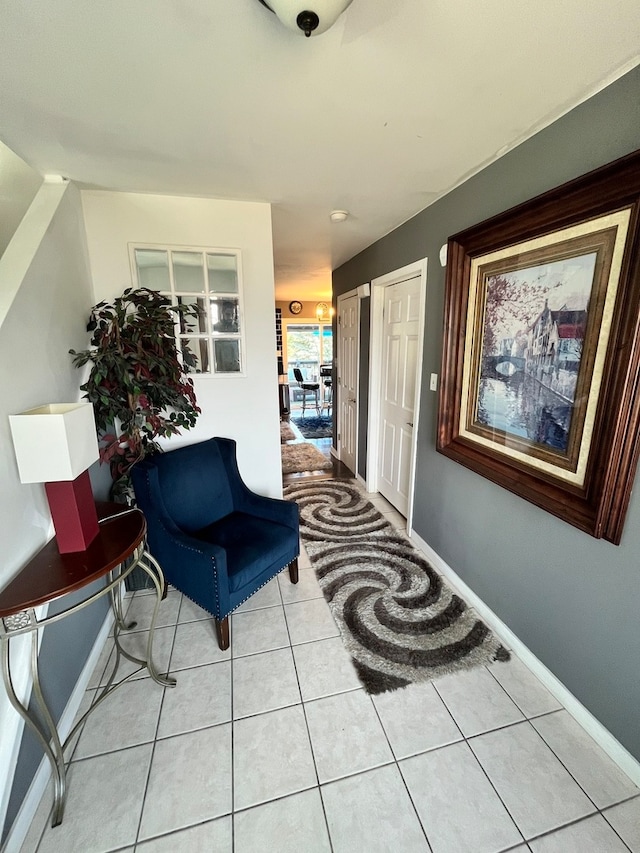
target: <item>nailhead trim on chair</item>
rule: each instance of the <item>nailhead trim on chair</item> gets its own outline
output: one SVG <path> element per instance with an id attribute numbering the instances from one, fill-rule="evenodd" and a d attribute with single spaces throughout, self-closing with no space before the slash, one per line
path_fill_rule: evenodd
<path id="1" fill-rule="evenodd" d="M 290 561 L 290 563 L 285 564 L 275 575 L 270 578 L 262 584 L 253 592 L 244 599 L 237 604 L 229 613 L 231 613 L 235 610 L 251 597 L 256 594 L 259 589 L 260 589 L 272 580 L 275 576 L 279 574 L 290 565 L 294 561 Z"/>
<path id="2" fill-rule="evenodd" d="M 277 573 L 262 584 L 253 592 L 240 602 L 223 616 L 217 616 L 208 609 L 204 607 L 193 599 L 186 593 L 181 593 L 208 613 L 215 619 L 223 619 L 232 613 L 246 601 L 250 599 L 260 589 L 268 583 L 278 574 L 279 574 L 291 565 L 292 560 L 281 568 Z M 216 603 L 218 603 L 218 597 L 216 591 Z M 185 548 L 188 548 L 188 546 L 181 545 Z M 192 551 L 196 549 L 188 549 Z"/>

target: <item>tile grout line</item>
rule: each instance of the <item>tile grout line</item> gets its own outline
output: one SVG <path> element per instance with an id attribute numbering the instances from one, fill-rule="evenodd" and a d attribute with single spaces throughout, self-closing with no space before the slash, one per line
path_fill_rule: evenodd
<path id="1" fill-rule="evenodd" d="M 331 853 L 334 853 L 333 841 L 331 836 L 326 809 L 320 783 L 318 769 L 310 731 L 306 709 L 306 704 L 303 696 L 298 669 L 291 639 L 288 621 L 281 589 L 280 591 L 281 597 L 283 604 L 285 623 L 289 640 L 289 645 L 300 696 L 302 712 L 304 717 L 306 730 L 317 783 L 316 788 L 319 796 Z M 301 550 L 304 546 L 301 543 Z"/>
<path id="2" fill-rule="evenodd" d="M 608 825 L 620 840 L 626 849 L 631 853 L 635 853 L 626 843 L 612 826 L 608 822 L 602 813 L 597 811 L 592 814 L 577 818 L 552 829 L 531 837 L 530 839 L 527 839 L 527 843 L 540 840 L 541 839 L 562 831 L 570 827 L 576 826 L 581 823 L 599 816 L 603 817 Z"/>
<path id="3" fill-rule="evenodd" d="M 419 825 L 424 836 L 429 850 L 433 852 L 433 848 L 429 840 L 428 832 L 421 819 L 413 798 L 401 769 L 399 760 L 396 755 L 377 707 L 370 693 L 369 697 L 375 713 L 383 732 L 394 760 L 394 763 L 410 802 Z"/>
<path id="4" fill-rule="evenodd" d="M 463 742 L 467 747 L 494 791 L 496 795 L 516 829 L 520 833 L 523 843 L 528 842 L 523 832 L 492 781 L 487 771 L 473 749 L 470 742 L 470 737 L 478 737 L 484 734 L 495 731 L 502 731 L 524 722 L 528 722 L 526 719 L 512 723 L 471 736 L 467 737 L 456 720 L 445 699 L 438 690 L 436 680 L 434 680 L 433 685 L 436 692 L 452 717 L 462 736 Z"/>
<path id="5" fill-rule="evenodd" d="M 494 784 L 487 771 L 473 749 L 473 748 L 468 738 L 464 737 L 464 742 L 494 791 L 496 795 L 516 829 L 520 834 L 524 843 L 527 843 L 528 839 L 526 838 L 524 833 Z M 525 720 L 524 722 L 529 722 Z"/>
<path id="6" fill-rule="evenodd" d="M 534 730 L 576 783 L 587 797 L 590 799 L 599 813 L 603 813 L 607 809 L 609 809 L 640 796 L 640 789 L 636 789 L 636 793 L 625 797 L 603 806 L 599 806 L 594 799 L 576 777 L 569 767 L 565 763 L 561 757 L 547 740 L 543 734 L 537 730 L 533 724 L 533 720 L 540 719 L 541 716 L 550 716 L 550 714 L 537 716 L 529 720 Z M 552 713 L 558 713 L 562 711 L 569 713 L 564 707 Z M 583 732 L 585 730 L 580 727 Z"/>
<path id="7" fill-rule="evenodd" d="M 545 717 L 550 717 L 563 711 L 568 714 L 567 709 L 562 705 L 558 708 L 544 712 L 535 714 L 528 714 L 524 709 L 501 683 L 496 677 L 489 667 L 485 666 L 489 673 L 525 717 L 526 721 L 530 724 L 534 731 L 566 771 L 583 793 L 593 804 L 597 812 L 604 817 L 603 810 L 613 807 L 634 798 L 636 796 L 640 796 L 640 789 L 636 794 L 602 807 L 597 804 L 594 799 L 576 777 L 553 747 L 544 736 L 534 725 L 532 721 L 541 719 Z M 578 725 L 583 732 L 585 729 Z M 579 818 L 578 820 L 583 820 L 588 818 Z"/>
<path id="8" fill-rule="evenodd" d="M 530 840 L 549 835 L 569 825 L 583 821 L 592 817 L 599 812 L 597 807 L 584 791 L 581 786 L 578 786 L 593 805 L 594 811 L 571 820 L 538 834 L 527 838 L 501 796 L 484 766 L 474 750 L 471 740 L 478 738 L 490 732 L 485 732 L 465 740 L 475 759 L 478 763 L 516 827 L 523 837 L 523 840 L 528 843 Z M 528 718 L 524 720 L 503 728 L 508 728 L 518 725 L 526 724 L 540 737 Z M 543 739 L 543 743 L 547 746 L 546 742 Z M 561 761 L 561 766 L 566 770 Z"/>
<path id="9" fill-rule="evenodd" d="M 140 842 L 140 834 L 145 806 L 147 802 L 147 798 L 151 773 L 157 745 L 159 728 L 165 696 L 168 689 L 178 689 L 178 684 L 176 678 L 176 685 L 173 687 L 162 686 L 163 691 L 155 727 L 155 735 L 153 741 L 145 783 L 142 795 L 142 800 L 135 837 L 133 843 L 134 852 Z M 171 662 L 174 651 L 180 612 L 185 597 L 181 596 L 180 601 L 176 615 L 176 620 L 173 626 L 173 636 L 170 650 L 167 662 L 167 671 L 165 675 L 169 676 L 171 673 Z M 150 650 L 153 655 L 153 648 Z"/>
<path id="10" fill-rule="evenodd" d="M 613 825 L 608 819 L 604 811 L 599 812 L 606 823 L 612 830 L 624 845 L 631 852 L 629 853 L 634 853 L 633 849 L 628 845 L 617 830 Z M 632 797 L 627 800 L 624 800 L 614 805 L 618 806 L 633 799 L 638 798 L 640 803 L 640 795 L 636 795 L 636 797 Z M 609 809 L 615 806 L 610 806 L 606 808 Z"/>

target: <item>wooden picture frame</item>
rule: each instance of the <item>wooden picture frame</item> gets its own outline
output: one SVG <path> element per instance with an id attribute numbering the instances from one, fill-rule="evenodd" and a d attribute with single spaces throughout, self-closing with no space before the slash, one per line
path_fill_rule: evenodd
<path id="1" fill-rule="evenodd" d="M 593 536 L 619 544 L 638 458 L 640 417 L 640 155 L 638 151 L 451 237 L 448 242 L 442 371 L 439 402 L 437 450 Z"/>

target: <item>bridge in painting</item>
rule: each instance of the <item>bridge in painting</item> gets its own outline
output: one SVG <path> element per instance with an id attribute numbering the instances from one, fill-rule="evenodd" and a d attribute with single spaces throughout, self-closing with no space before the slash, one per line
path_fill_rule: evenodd
<path id="1" fill-rule="evenodd" d="M 482 357 L 482 375 L 486 377 L 497 378 L 503 378 L 508 377 L 517 372 L 523 371 L 525 367 L 525 358 L 502 354 L 497 355 L 490 355 Z"/>

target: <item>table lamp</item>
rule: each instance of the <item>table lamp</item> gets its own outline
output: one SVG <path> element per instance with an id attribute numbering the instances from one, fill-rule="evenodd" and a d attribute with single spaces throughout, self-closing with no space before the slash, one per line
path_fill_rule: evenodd
<path id="1" fill-rule="evenodd" d="M 89 466 L 99 458 L 99 454 L 93 408 L 90 403 L 60 403 L 43 405 L 9 417 L 21 483 L 44 483 L 60 553 L 83 552 L 98 534 L 99 530 L 95 503 L 88 472 Z"/>

